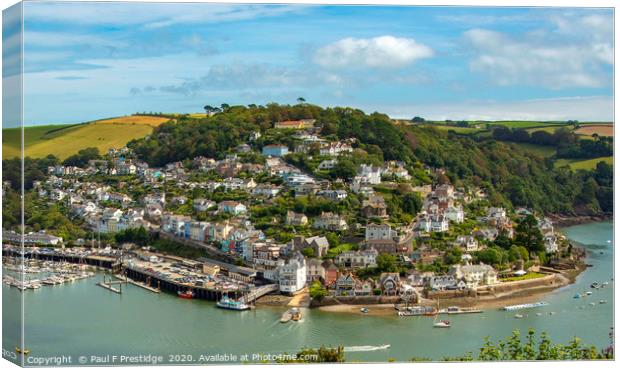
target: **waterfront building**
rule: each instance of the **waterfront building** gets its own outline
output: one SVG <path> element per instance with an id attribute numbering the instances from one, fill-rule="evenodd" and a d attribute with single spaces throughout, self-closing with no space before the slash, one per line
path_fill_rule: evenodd
<path id="1" fill-rule="evenodd" d="M 323 261 L 317 258 L 312 258 L 307 260 L 306 264 L 307 270 L 307 282 L 310 283 L 314 281 L 325 280 L 325 269 L 323 265 Z"/>
<path id="2" fill-rule="evenodd" d="M 457 280 L 463 280 L 468 288 L 475 288 L 482 285 L 492 285 L 498 283 L 497 277 L 497 273 L 491 266 L 481 263 L 477 265 L 469 265 L 471 264 L 462 265 L 458 264 L 453 266 L 450 272 Z"/>
<path id="3" fill-rule="evenodd" d="M 306 285 L 307 268 L 305 259 L 298 251 L 282 265 L 277 268 L 278 280 L 280 287 L 280 292 L 288 294 L 293 294 L 302 290 Z"/>
<path id="4" fill-rule="evenodd" d="M 401 289 L 401 283 L 399 273 L 382 273 L 379 278 L 378 285 L 381 290 L 383 295 L 392 296 L 399 294 Z"/>

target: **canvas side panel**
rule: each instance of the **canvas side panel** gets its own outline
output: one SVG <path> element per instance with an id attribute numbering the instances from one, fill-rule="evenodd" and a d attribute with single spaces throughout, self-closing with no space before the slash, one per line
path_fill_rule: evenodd
<path id="1" fill-rule="evenodd" d="M 2 82 L 3 96 L 2 127 L 3 131 L 2 140 L 2 216 L 3 256 L 12 251 L 13 257 L 3 257 L 2 277 L 10 277 L 10 285 L 2 282 L 2 310 L 3 358 L 19 365 L 24 365 L 24 355 L 20 353 L 24 348 L 24 296 L 17 286 L 23 285 L 24 273 L 19 271 L 19 255 L 23 245 L 23 173 L 23 101 L 22 97 L 23 65 L 23 9 L 21 2 L 3 11 L 3 55 Z"/>

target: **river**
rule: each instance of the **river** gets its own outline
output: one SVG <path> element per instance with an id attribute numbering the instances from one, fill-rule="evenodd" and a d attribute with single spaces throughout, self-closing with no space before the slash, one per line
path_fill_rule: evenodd
<path id="1" fill-rule="evenodd" d="M 168 354 L 188 354 L 195 365 L 201 354 L 227 353 L 237 355 L 259 353 L 263 354 L 294 353 L 303 347 L 317 347 L 321 345 L 345 345 L 347 361 L 385 362 L 391 359 L 406 361 L 415 356 L 436 359 L 463 354 L 470 351 L 476 355 L 485 335 L 495 340 L 507 337 L 515 327 L 524 332 L 530 327 L 547 332 L 554 341 L 565 343 L 573 336 L 579 336 L 584 342 L 602 348 L 609 343 L 608 334 L 613 323 L 613 283 L 608 287 L 597 290 L 589 289 L 589 283 L 606 281 L 613 277 L 613 243 L 613 222 L 601 222 L 569 227 L 561 230 L 571 239 L 583 244 L 588 250 L 588 262 L 593 265 L 578 277 L 576 283 L 556 290 L 541 297 L 549 306 L 536 310 L 529 310 L 525 318 L 515 319 L 514 313 L 497 310 L 488 310 L 481 314 L 450 316 L 453 326 L 449 329 L 432 329 L 433 319 L 426 317 L 369 316 L 306 310 L 300 323 L 279 324 L 282 308 L 259 306 L 256 310 L 240 313 L 216 309 L 213 302 L 181 299 L 169 294 L 155 294 L 131 285 L 120 296 L 96 286 L 93 278 L 56 286 L 48 286 L 25 292 L 25 346 L 31 350 L 29 358 L 70 355 L 77 364 L 77 356 L 150 354 L 162 355 L 165 363 L 170 363 Z M 12 352 L 18 344 L 13 331 L 19 328 L 18 322 L 4 319 L 3 347 Z M 3 311 L 18 307 L 20 292 L 3 284 Z M 593 296 L 574 300 L 573 295 L 584 290 L 593 290 Z M 374 347 L 389 343 L 390 349 L 378 350 Z M 609 303 L 599 304 L 600 299 L 606 299 Z M 545 312 L 540 317 L 535 312 Z"/>

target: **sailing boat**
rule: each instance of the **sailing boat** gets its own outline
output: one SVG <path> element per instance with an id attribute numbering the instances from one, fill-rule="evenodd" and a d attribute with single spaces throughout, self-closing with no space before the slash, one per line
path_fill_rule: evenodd
<path id="1" fill-rule="evenodd" d="M 452 326 L 451 325 L 450 321 L 446 320 L 442 320 L 438 321 L 437 322 L 438 314 L 436 314 L 434 320 L 433 328 L 449 328 Z M 439 302 L 437 298 L 437 310 L 439 310 Z"/>

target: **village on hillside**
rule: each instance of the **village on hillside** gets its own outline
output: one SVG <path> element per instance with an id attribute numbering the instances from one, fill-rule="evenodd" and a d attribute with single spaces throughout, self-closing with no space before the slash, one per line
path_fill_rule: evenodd
<path id="1" fill-rule="evenodd" d="M 23 240 L 27 247 L 52 248 L 59 254 L 81 252 L 119 258 L 133 270 L 144 270 L 182 286 L 188 292 L 202 286 L 205 279 L 222 281 L 221 285 L 254 290 L 257 286 L 272 285 L 271 291 L 287 295 L 308 294 L 317 306 L 328 300 L 356 304 L 404 299 L 414 303 L 426 298 L 469 296 L 488 293 L 493 287 L 505 283 L 531 280 L 576 265 L 572 247 L 549 219 L 527 208 L 510 209 L 490 206 L 482 187 L 454 187 L 441 168 L 421 167 L 424 177 L 414 177 L 405 163 L 394 161 L 353 166 L 349 181 L 329 175 L 336 170 L 351 170 L 350 154 L 363 154 L 354 138 L 342 140 L 322 135 L 312 119 L 274 122 L 272 128 L 262 133 L 284 137 L 281 144 L 264 144 L 259 131 L 252 133 L 247 141 L 229 152 L 220 160 L 197 156 L 190 161 L 169 163 L 163 167 L 151 167 L 128 148 L 110 149 L 101 159 L 91 160 L 83 167 L 57 165 L 48 167 L 46 180 L 34 181 L 32 206 L 56 205 L 86 232 L 83 238 L 67 239 L 47 232 L 43 226 L 31 227 Z M 8 229 L 3 229 L 5 251 L 22 238 Z M 183 265 L 192 272 L 171 272 L 164 262 Z M 4 182 L 3 191 L 10 190 L 10 183 Z M 305 156 L 304 166 L 295 157 Z"/>

